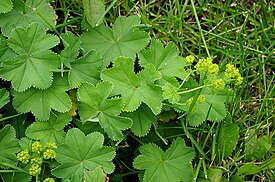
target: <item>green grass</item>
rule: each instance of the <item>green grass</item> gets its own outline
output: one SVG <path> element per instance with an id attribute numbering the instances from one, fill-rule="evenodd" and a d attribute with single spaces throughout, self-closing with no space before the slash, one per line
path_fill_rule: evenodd
<path id="1" fill-rule="evenodd" d="M 226 122 L 230 122 L 237 123 L 240 128 L 240 138 L 236 149 L 229 159 L 221 160 L 213 154 L 213 143 L 216 139 L 213 134 L 217 132 L 220 124 L 211 122 L 203 124 L 200 128 L 188 128 L 188 130 L 203 150 L 207 152 L 208 159 L 202 156 L 198 156 L 194 162 L 195 174 L 199 176 L 201 172 L 206 172 L 206 168 L 210 167 L 216 167 L 225 171 L 224 176 L 230 178 L 242 165 L 244 161 L 244 148 L 245 138 L 248 130 L 255 129 L 258 136 L 265 135 L 269 136 L 274 139 L 274 133 L 275 87 L 274 81 L 275 55 L 274 43 L 275 37 L 274 25 L 275 23 L 275 2 L 266 3 L 262 0 L 258 1 L 229 1 L 202 0 L 194 2 L 194 6 L 192 8 L 192 0 L 183 2 L 178 0 L 172 1 L 134 1 L 126 0 L 117 2 L 115 6 L 107 13 L 107 22 L 113 21 L 119 15 L 129 15 L 136 14 L 140 16 L 144 25 L 142 28 L 147 31 L 154 37 L 166 42 L 172 41 L 177 44 L 179 53 L 184 56 L 192 54 L 198 58 L 207 57 L 209 52 L 210 56 L 215 57 L 214 61 L 222 65 L 231 62 L 235 64 L 240 68 L 244 81 L 242 85 L 235 88 L 234 102 L 229 107 Z M 274 170 L 267 170 L 255 175 L 246 176 L 246 180 L 263 181 L 274 181 Z M 266 155 L 262 161 L 256 163 L 260 164 L 274 154 L 274 145 L 270 152 Z M 197 15 L 197 22 L 195 14 Z"/>

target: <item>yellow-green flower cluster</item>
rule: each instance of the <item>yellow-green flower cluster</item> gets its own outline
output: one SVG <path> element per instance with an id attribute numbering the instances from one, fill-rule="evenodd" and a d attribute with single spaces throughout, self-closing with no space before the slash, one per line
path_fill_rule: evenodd
<path id="1" fill-rule="evenodd" d="M 41 171 L 41 167 L 43 162 L 43 159 L 41 158 L 32 158 L 30 164 L 31 162 L 31 166 L 29 170 L 29 174 L 34 175 L 32 176 L 36 176 L 39 175 Z"/>
<path id="2" fill-rule="evenodd" d="M 243 78 L 239 72 L 239 70 L 233 65 L 229 63 L 226 65 L 225 76 L 228 79 L 235 79 L 236 81 L 236 85 L 238 85 L 242 84 L 243 80 Z"/>
<path id="3" fill-rule="evenodd" d="M 52 159 L 56 158 L 56 152 L 54 150 L 50 149 L 46 149 L 43 154 L 43 158 L 47 160 L 48 159 Z"/>
<path id="4" fill-rule="evenodd" d="M 200 59 L 197 64 L 196 64 L 194 68 L 195 68 L 195 69 L 198 74 L 202 73 L 206 72 L 204 73 L 217 74 L 219 71 L 219 66 L 217 64 L 213 63 L 212 64 L 213 58 L 208 58 L 206 59 Z"/>
<path id="5" fill-rule="evenodd" d="M 35 141 L 37 142 L 32 143 L 32 152 L 34 152 L 35 154 L 35 152 L 39 154 L 41 153 L 43 149 L 42 148 L 41 143 L 39 141 Z"/>
<path id="6" fill-rule="evenodd" d="M 31 165 L 30 169 L 29 170 L 29 174 L 33 176 L 37 176 L 38 175 L 41 173 L 41 166 L 37 165 Z"/>
<path id="7" fill-rule="evenodd" d="M 54 182 L 56 181 L 52 178 L 47 178 L 42 182 Z"/>
<path id="8" fill-rule="evenodd" d="M 195 58 L 193 55 L 190 55 L 186 57 L 186 61 L 188 64 L 192 64 L 194 62 Z"/>
<path id="9" fill-rule="evenodd" d="M 54 143 L 48 143 L 44 146 L 46 147 L 44 149 L 39 141 L 36 141 L 32 143 L 30 152 L 28 149 L 22 151 L 17 154 L 17 158 L 20 162 L 25 163 L 26 163 L 30 162 L 31 166 L 29 169 L 29 174 L 36 176 L 40 174 L 43 161 L 43 159 L 47 160 L 48 159 L 54 159 L 56 156 L 56 154 L 54 150 L 53 149 L 57 148 L 56 144 Z M 49 180 L 51 179 L 53 178 L 49 178 Z"/>
<path id="10" fill-rule="evenodd" d="M 225 83 L 223 79 L 218 79 L 214 81 L 213 86 L 216 90 L 221 90 L 225 88 Z"/>
<path id="11" fill-rule="evenodd" d="M 29 150 L 24 150 L 22 151 L 17 154 L 17 158 L 20 162 L 24 163 L 28 163 L 30 159 L 30 155 L 28 151 Z"/>

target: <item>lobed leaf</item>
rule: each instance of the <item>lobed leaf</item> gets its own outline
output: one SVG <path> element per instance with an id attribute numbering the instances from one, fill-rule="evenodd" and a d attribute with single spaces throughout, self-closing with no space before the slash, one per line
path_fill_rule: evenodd
<path id="1" fill-rule="evenodd" d="M 107 173 L 112 173 L 114 169 L 114 165 L 111 161 L 115 156 L 115 150 L 110 147 L 103 146 L 103 142 L 104 138 L 102 134 L 97 132 L 85 136 L 79 129 L 73 128 L 68 131 L 66 135 L 65 144 L 60 146 L 56 150 L 57 155 L 56 159 L 61 165 L 51 171 L 56 176 L 64 179 L 68 179 L 74 175 L 79 175 L 82 179 L 84 176 L 85 170 L 93 170 L 100 166 L 101 166 L 103 170 Z"/>
<path id="2" fill-rule="evenodd" d="M 16 165 L 17 163 L 16 154 L 20 149 L 20 147 L 17 139 L 16 138 L 16 134 L 14 128 L 10 125 L 6 125 L 0 132 L 0 162 L 9 163 L 7 164 Z"/>
<path id="3" fill-rule="evenodd" d="M 119 116 L 123 105 L 121 98 L 108 99 L 109 94 L 112 90 L 112 84 L 109 82 L 101 82 L 96 85 L 96 87 L 91 84 L 86 83 L 80 86 L 78 90 L 78 95 L 80 100 L 79 113 L 81 120 L 85 122 L 90 119 L 98 118 L 98 121 L 103 129 L 107 133 L 109 137 L 115 140 L 119 140 L 123 139 L 123 135 L 121 131 L 131 127 L 132 123 L 132 120 Z"/>
<path id="4" fill-rule="evenodd" d="M 58 113 L 54 113 L 56 114 L 51 114 L 51 115 L 48 121 L 37 121 L 35 122 L 26 129 L 26 136 L 32 139 L 36 140 L 40 140 L 41 143 L 45 145 L 47 142 L 59 144 L 64 143 L 65 139 L 65 133 L 63 130 L 64 127 L 70 123 L 71 119 L 71 118 L 68 114 Z"/>
<path id="5" fill-rule="evenodd" d="M 131 128 L 131 129 L 135 135 L 140 137 L 143 136 L 147 135 L 150 130 L 152 124 L 154 124 L 157 122 L 157 118 L 147 105 L 143 104 L 141 104 L 139 108 L 136 111 L 127 113 L 123 113 L 123 116 L 125 116 L 132 119 L 133 120 L 133 124 Z"/>
<path id="6" fill-rule="evenodd" d="M 143 101 L 152 110 L 155 115 L 159 114 L 162 108 L 162 91 L 160 87 L 154 84 L 155 81 L 161 78 L 160 74 L 155 68 L 152 64 L 147 65 L 144 69 L 137 74 L 134 73 L 134 61 L 130 58 L 120 57 L 114 61 L 114 65 L 112 68 L 106 69 L 102 71 L 101 76 L 103 80 L 112 82 L 114 84 L 114 88 L 111 95 L 121 95 L 125 103 L 124 107 L 124 111 L 129 111 L 131 112 L 137 109 Z"/>
<path id="7" fill-rule="evenodd" d="M 140 59 L 139 64 L 143 67 L 150 63 L 154 65 L 157 71 L 159 71 L 162 75 L 162 77 L 167 77 L 174 76 L 183 79 L 187 74 L 184 68 L 186 66 L 185 61 L 185 59 L 179 56 L 176 50 L 176 45 L 172 42 L 168 44 L 167 44 L 165 48 L 162 43 L 158 40 L 152 40 L 151 42 L 150 49 L 148 50 L 142 50 L 138 55 Z"/>
<path id="8" fill-rule="evenodd" d="M 116 21 L 113 26 L 113 31 L 108 27 L 102 25 L 98 27 L 92 29 L 87 32 L 84 32 L 80 39 L 81 39 L 84 50 L 87 51 L 93 49 L 97 51 L 102 54 L 104 59 L 103 66 L 106 66 L 116 58 L 120 56 L 131 57 L 129 58 L 134 58 L 137 53 L 147 45 L 149 41 L 149 37 L 147 33 L 139 30 L 133 29 L 140 24 L 140 19 L 136 16 L 131 16 L 129 17 L 119 17 Z"/>
<path id="9" fill-rule="evenodd" d="M 25 29 L 21 28 L 17 28 L 12 32 L 11 37 L 8 41 L 9 46 L 18 54 L 12 61 L 8 61 L 4 62 L 3 68 L 0 69 L 0 75 L 3 79 L 11 81 L 13 88 L 17 91 L 21 92 L 32 86 L 37 88 L 44 89 L 49 88 L 52 82 L 53 71 L 57 69 L 60 64 L 58 56 L 48 49 L 52 48 L 59 43 L 59 39 L 55 36 L 47 34 L 46 33 L 42 25 L 37 23 L 33 23 Z"/>
<path id="10" fill-rule="evenodd" d="M 47 89 L 43 90 L 37 89 L 35 88 L 31 88 L 23 92 L 12 91 L 12 95 L 14 96 L 13 103 L 14 106 L 17 111 L 22 113 L 26 113 L 31 111 L 38 120 L 42 120 L 44 121 L 49 119 L 50 117 L 50 113 L 51 109 L 53 109 L 59 112 L 68 112 L 70 109 L 72 104 L 70 99 L 66 92 L 70 89 L 67 78 L 66 76 L 62 77 L 59 75 L 55 75 L 53 83 L 51 87 Z"/>
<path id="11" fill-rule="evenodd" d="M 173 141 L 170 147 L 165 152 L 161 149 L 155 144 L 149 143 L 151 144 L 146 144 L 140 147 L 140 153 L 142 154 L 135 158 L 133 163 L 134 167 L 141 170 L 145 170 L 143 182 L 156 181 L 171 181 L 175 182 L 184 181 L 192 181 L 192 167 L 190 164 L 191 160 L 194 158 L 195 154 L 193 149 L 186 146 L 184 142 L 181 138 L 177 138 L 177 139 Z"/>
<path id="12" fill-rule="evenodd" d="M 48 0 L 26 0 L 25 2 L 22 0 L 13 0 L 13 4 L 14 8 L 8 13 L 2 14 L 0 14 L 0 25 L 2 33 L 6 36 L 10 36 L 13 29 L 17 27 L 26 27 L 30 24 L 34 22 L 37 22 L 43 25 L 44 28 L 49 29 L 55 26 L 55 22 L 56 16 L 55 12 L 48 2 Z"/>

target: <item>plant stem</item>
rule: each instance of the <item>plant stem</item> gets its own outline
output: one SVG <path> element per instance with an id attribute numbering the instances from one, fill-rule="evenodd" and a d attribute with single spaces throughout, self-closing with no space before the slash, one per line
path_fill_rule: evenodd
<path id="1" fill-rule="evenodd" d="M 180 94 L 178 95 L 183 94 L 195 91 L 201 89 L 205 87 L 209 86 L 211 85 L 204 85 L 202 86 L 201 86 L 188 90 L 180 92 L 177 92 L 177 94 Z"/>
<path id="2" fill-rule="evenodd" d="M 209 159 L 206 155 L 202 148 L 198 144 L 193 137 L 188 131 L 184 123 L 183 118 L 180 118 L 180 121 L 183 129 L 187 137 L 191 140 L 192 144 L 196 147 L 200 154 L 205 158 L 209 160 Z"/>
<path id="3" fill-rule="evenodd" d="M 0 122 L 13 118 L 19 116 L 23 114 L 21 113 L 14 115 L 5 117 L 0 119 Z"/>
<path id="4" fill-rule="evenodd" d="M 198 27 L 199 31 L 205 47 L 208 57 L 210 57 L 210 54 L 205 40 L 204 36 L 202 32 L 202 30 L 198 17 L 195 7 L 194 2 L 193 0 L 190 0 L 191 2 L 192 7 L 195 17 Z"/>
<path id="5" fill-rule="evenodd" d="M 18 171 L 15 172 L 23 172 L 29 174 L 28 172 L 23 169 L 16 166 L 12 165 L 8 163 L 2 162 L 0 162 L 0 164 L 14 169 Z M 13 170 L 13 172 L 14 172 L 14 171 Z"/>

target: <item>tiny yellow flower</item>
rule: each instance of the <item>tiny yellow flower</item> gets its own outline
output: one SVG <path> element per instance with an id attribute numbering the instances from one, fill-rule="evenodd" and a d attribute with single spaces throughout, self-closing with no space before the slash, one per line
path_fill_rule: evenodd
<path id="1" fill-rule="evenodd" d="M 218 79 L 214 81 L 213 85 L 216 90 L 220 90 L 224 89 L 225 85 L 225 83 L 223 79 Z"/>
<path id="2" fill-rule="evenodd" d="M 32 143 L 32 152 L 34 152 L 39 153 L 43 150 L 40 142 L 38 141 L 34 141 L 36 142 Z"/>
<path id="3" fill-rule="evenodd" d="M 43 182 L 54 182 L 56 181 L 52 178 L 46 178 L 46 180 L 45 178 Z"/>
<path id="4" fill-rule="evenodd" d="M 195 58 L 193 55 L 190 55 L 186 57 L 186 62 L 190 64 L 192 64 L 194 62 Z"/>
<path id="5" fill-rule="evenodd" d="M 17 154 L 17 159 L 23 163 L 28 163 L 30 158 L 30 155 L 27 149 L 23 151 L 21 151 L 21 152 Z"/>
<path id="6" fill-rule="evenodd" d="M 38 165 L 35 164 L 31 166 L 29 170 L 29 174 L 33 176 L 36 176 L 40 174 L 41 172 L 41 167 L 42 166 Z"/>
<path id="7" fill-rule="evenodd" d="M 50 149 L 56 149 L 57 147 L 58 146 L 54 143 L 47 143 L 45 148 Z"/>
<path id="8" fill-rule="evenodd" d="M 209 69 L 213 63 L 212 62 L 213 59 L 212 58 L 208 58 L 206 59 L 200 59 L 197 64 L 196 64 L 194 68 L 195 68 L 196 72 L 199 74 L 204 72 L 208 72 Z"/>
<path id="9" fill-rule="evenodd" d="M 51 149 L 47 149 L 43 154 L 43 158 L 47 160 L 48 159 L 52 159 L 56 158 L 56 152 L 55 151 Z"/>
<path id="10" fill-rule="evenodd" d="M 225 75 L 227 79 L 230 79 L 238 77 L 240 75 L 239 70 L 235 67 L 233 67 L 235 66 L 229 63 L 226 65 Z"/>
<path id="11" fill-rule="evenodd" d="M 31 162 L 32 165 L 39 165 L 39 167 L 42 163 L 43 162 L 43 158 L 32 158 L 30 162 Z"/>
<path id="12" fill-rule="evenodd" d="M 217 74 L 219 71 L 219 66 L 216 64 L 211 64 L 208 69 L 208 73 L 213 74 Z"/>
<path id="13" fill-rule="evenodd" d="M 236 85 L 241 85 L 243 81 L 243 77 L 239 76 L 236 78 Z"/>
<path id="14" fill-rule="evenodd" d="M 200 103 L 203 103 L 206 99 L 205 95 L 199 95 L 198 100 L 196 100 Z"/>

